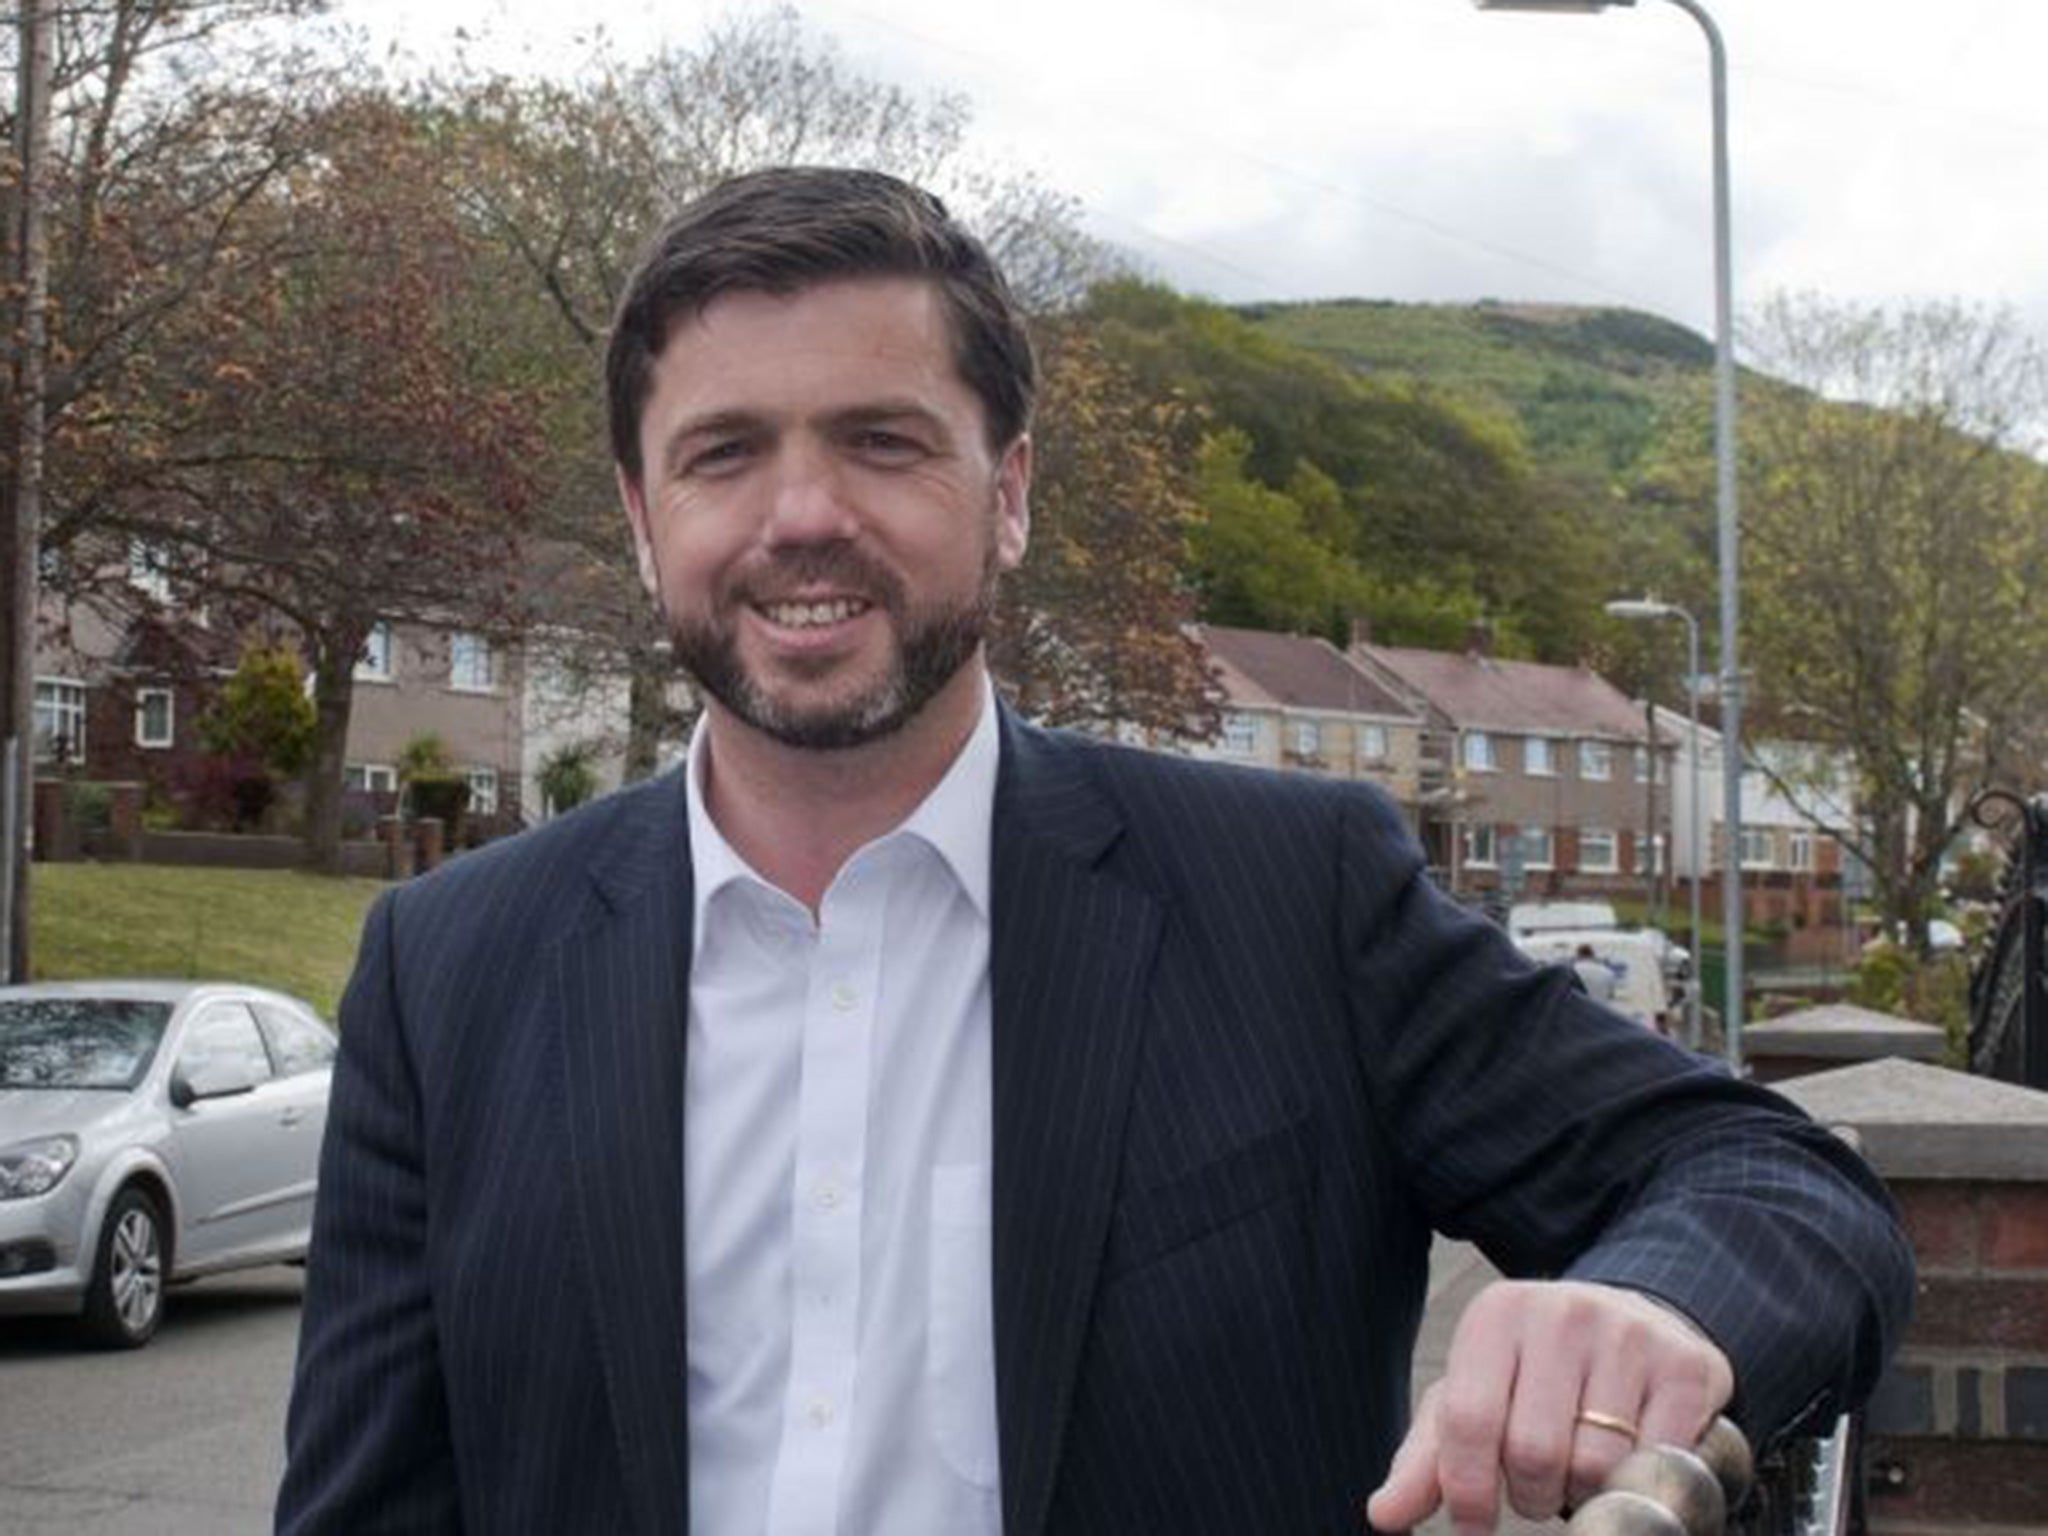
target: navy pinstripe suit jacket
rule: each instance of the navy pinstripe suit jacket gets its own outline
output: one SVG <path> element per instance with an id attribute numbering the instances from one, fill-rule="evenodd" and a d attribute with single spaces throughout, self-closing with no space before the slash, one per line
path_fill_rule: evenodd
<path id="1" fill-rule="evenodd" d="M 1160 758 L 1032 729 L 1005 716 L 994 847 L 994 1299 L 1003 1502 L 1008 1536 L 1352 1532 L 1404 1426 L 1431 1227 L 1476 1239 L 1509 1272 L 1618 1281 L 1661 1296 L 1703 1324 L 1736 1363 L 1739 1416 L 1756 1436 L 1869 1390 L 1908 1307 L 1912 1269 L 1881 1189 L 1846 1148 L 1768 1093 L 1732 1082 L 1586 1000 L 1563 971 L 1528 967 L 1491 927 L 1438 895 L 1396 813 L 1371 790 Z M 681 1107 L 692 902 L 681 777 L 671 774 L 393 892 L 375 908 L 345 1002 L 279 1516 L 283 1532 L 681 1532 L 688 1529 Z"/>

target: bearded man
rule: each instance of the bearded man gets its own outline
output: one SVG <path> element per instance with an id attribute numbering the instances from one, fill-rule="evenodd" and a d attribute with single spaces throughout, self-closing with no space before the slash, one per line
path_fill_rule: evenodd
<path id="1" fill-rule="evenodd" d="M 1371 788 L 1198 764 L 1033 728 L 998 702 L 983 657 L 994 586 L 1028 545 L 1034 365 L 1024 321 L 987 253 L 928 194 L 874 172 L 780 169 L 727 182 L 659 233 L 623 297 L 608 351 L 612 444 L 641 574 L 706 702 L 684 767 L 399 889 L 377 903 L 345 1002 L 278 1523 L 280 1531 L 981 1536 L 1240 1536 L 1406 1527 L 1440 1505 L 1466 1530 L 1582 1498 L 1637 1440 L 1688 1442 L 1725 1409 L 1757 1440 L 1825 1422 L 1871 1388 L 1909 1303 L 1912 1267 L 1880 1186 L 1847 1148 L 1786 1105 L 1630 1025 L 1435 891 L 1399 815 Z M 1411 1426 L 1408 1376 L 1432 1228 L 1477 1240 L 1511 1277 L 1476 1300 Z"/>

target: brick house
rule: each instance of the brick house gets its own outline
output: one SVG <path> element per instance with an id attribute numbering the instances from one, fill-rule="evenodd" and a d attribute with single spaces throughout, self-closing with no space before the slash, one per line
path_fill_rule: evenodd
<path id="1" fill-rule="evenodd" d="M 1334 646 L 1320 638 L 1199 624 L 1193 631 L 1203 646 L 1224 696 L 1223 732 L 1215 744 L 1198 749 L 1200 756 L 1381 784 L 1415 819 L 1419 810 L 1423 720 L 1418 713 Z"/>
<path id="2" fill-rule="evenodd" d="M 1652 741 L 1647 716 L 1625 694 L 1590 669 L 1495 658 L 1481 648 L 1458 654 L 1358 642 L 1347 653 L 1362 670 L 1412 706 L 1423 719 L 1420 787 L 1421 833 L 1433 867 L 1452 890 L 1526 896 L 1635 894 L 1656 863 L 1670 793 L 1672 746 L 1668 737 Z"/>

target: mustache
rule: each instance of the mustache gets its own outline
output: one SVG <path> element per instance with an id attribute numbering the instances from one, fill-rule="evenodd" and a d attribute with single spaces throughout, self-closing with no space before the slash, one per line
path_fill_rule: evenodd
<path id="1" fill-rule="evenodd" d="M 734 580 L 729 596 L 750 606 L 790 600 L 807 587 L 827 585 L 894 611 L 903 605 L 903 584 L 897 574 L 852 545 L 808 545 L 769 556 Z"/>

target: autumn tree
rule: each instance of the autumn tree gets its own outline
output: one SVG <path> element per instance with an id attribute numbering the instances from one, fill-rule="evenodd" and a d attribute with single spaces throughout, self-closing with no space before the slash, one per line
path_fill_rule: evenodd
<path id="1" fill-rule="evenodd" d="M 1922 935 L 1968 792 L 1990 772 L 2001 727 L 2048 712 L 2048 629 L 2040 622 L 2048 579 L 2048 471 L 2028 452 L 2048 410 L 2048 354 L 2008 316 L 1945 302 L 1885 308 L 1806 296 L 1774 301 L 1747 331 L 1750 358 L 1783 385 L 1750 390 L 1743 415 L 1745 648 L 1756 678 L 1760 719 L 1839 746 L 1852 759 L 1859 790 L 1858 823 L 1828 827 L 1870 868 L 1886 920 Z"/>
<path id="2" fill-rule="evenodd" d="M 196 312 L 157 349 L 167 384 L 185 390 L 176 431 L 152 473 L 123 498 L 115 524 L 163 553 L 169 578 L 231 622 L 283 627 L 295 638 L 312 674 L 316 727 L 305 792 L 309 863 L 338 868 L 342 779 L 355 668 L 374 625 L 401 621 L 490 630 L 513 616 L 538 430 L 502 332 L 487 321 L 497 297 L 476 285 L 475 237 L 456 208 L 453 171 L 414 112 L 374 92 L 323 105 L 302 126 L 319 149 L 268 190 L 252 215 L 274 257 L 262 270 L 241 272 L 222 311 Z M 218 359 L 209 376 L 193 365 L 200 355 Z"/>
<path id="3" fill-rule="evenodd" d="M 1001 589 L 990 663 L 1002 687 L 1023 712 L 1040 722 L 1106 731 L 1128 726 L 1165 738 L 1208 737 L 1216 730 L 1216 699 L 1200 649 L 1186 629 L 1195 616 L 1193 594 L 1181 578 L 1188 538 L 1200 518 L 1189 464 L 1176 439 L 1180 406 L 1153 398 L 1104 353 L 1086 327 L 1072 321 L 1040 328 L 1045 405 L 1035 434 L 1030 552 Z"/>

